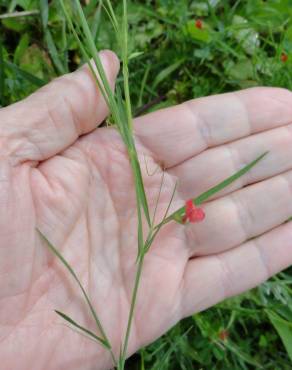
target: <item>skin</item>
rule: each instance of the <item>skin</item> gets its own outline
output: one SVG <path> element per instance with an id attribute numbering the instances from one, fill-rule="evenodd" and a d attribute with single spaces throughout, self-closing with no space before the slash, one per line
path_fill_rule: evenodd
<path id="1" fill-rule="evenodd" d="M 1 366 L 7 370 L 86 370 L 109 369 L 112 365 L 109 354 L 98 344 L 71 329 L 53 310 L 63 311 L 81 324 L 95 331 L 95 326 L 78 288 L 61 263 L 54 257 L 36 231 L 36 227 L 54 244 L 71 264 L 90 295 L 102 323 L 117 355 L 124 336 L 136 267 L 137 244 L 135 198 L 132 175 L 124 146 L 115 128 L 95 128 L 107 116 L 107 109 L 86 66 L 76 72 L 56 80 L 23 101 L 0 110 L 0 348 Z M 157 223 L 165 211 L 176 182 L 179 186 L 170 210 L 175 210 L 184 204 L 185 200 L 194 197 L 226 178 L 267 150 L 269 154 L 248 174 L 203 205 L 207 218 L 201 223 L 182 225 L 173 222 L 164 227 L 146 257 L 129 345 L 129 355 L 161 335 L 182 318 L 210 307 L 218 302 L 256 286 L 292 263 L 292 223 L 284 223 L 292 213 L 292 93 L 283 89 L 258 88 L 194 100 L 138 118 L 134 124 L 136 141 L 151 212 L 153 212 L 164 168 L 164 179 L 156 217 Z M 115 55 L 106 50 L 101 56 L 107 75 L 113 87 L 119 66 Z"/>

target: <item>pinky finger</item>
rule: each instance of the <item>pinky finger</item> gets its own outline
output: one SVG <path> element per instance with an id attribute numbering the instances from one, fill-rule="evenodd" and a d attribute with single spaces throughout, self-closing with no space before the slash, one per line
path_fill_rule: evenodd
<path id="1" fill-rule="evenodd" d="M 270 231 L 259 237 L 249 241 L 236 248 L 220 254 L 191 259 L 188 263 L 185 271 L 184 282 L 182 289 L 182 315 L 185 317 L 197 312 L 201 311 L 227 298 L 241 293 L 255 287 L 265 281 L 270 277 L 284 269 L 292 265 L 292 222 L 288 222 Z"/>

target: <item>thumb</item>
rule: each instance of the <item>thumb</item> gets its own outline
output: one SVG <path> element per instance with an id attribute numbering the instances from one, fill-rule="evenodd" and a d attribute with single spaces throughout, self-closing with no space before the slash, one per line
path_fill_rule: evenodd
<path id="1" fill-rule="evenodd" d="M 12 159 L 12 163 L 17 164 L 29 160 L 39 161 L 44 160 L 56 154 L 72 144 L 79 136 L 90 132 L 105 119 L 108 113 L 108 108 L 98 88 L 94 77 L 88 65 L 85 65 L 74 73 L 68 74 L 54 80 L 49 84 L 22 101 L 0 110 L 0 136 L 3 140 L 0 151 L 0 156 L 8 156 Z M 119 60 L 113 52 L 107 50 L 99 53 L 106 75 L 113 90 L 119 69 Z"/>

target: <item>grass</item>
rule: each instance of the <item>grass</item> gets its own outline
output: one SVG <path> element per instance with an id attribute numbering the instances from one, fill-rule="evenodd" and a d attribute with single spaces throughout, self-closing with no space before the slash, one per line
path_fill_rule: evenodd
<path id="1" fill-rule="evenodd" d="M 128 41 L 132 106 L 126 108 L 134 112 L 145 112 L 181 102 L 187 99 L 258 85 L 280 86 L 292 89 L 292 5 L 290 0 L 266 1 L 255 0 L 239 1 L 189 1 L 162 0 L 155 1 L 133 1 L 129 7 L 130 37 Z M 205 312 L 183 321 L 162 338 L 133 357 L 125 364 L 128 369 L 235 369 L 291 369 L 292 336 L 290 326 L 292 319 L 292 296 L 291 292 L 292 274 L 291 270 L 277 276 L 253 291 L 226 301 Z M 1 105 L 7 105 L 22 98 L 47 81 L 60 74 L 75 69 L 84 59 L 78 50 L 78 45 L 67 27 L 59 2 L 52 1 L 49 8 L 47 1 L 24 0 L 9 1 L 1 0 L 0 13 L 7 15 L 1 20 L 0 61 L 0 90 Z M 98 1 L 92 0 L 84 9 L 98 49 L 107 48 L 119 51 L 110 23 L 97 6 Z M 122 18 L 121 1 L 115 1 L 118 23 Z M 196 29 L 195 24 L 196 19 L 203 19 L 203 30 Z M 284 53 L 289 57 L 285 63 L 280 57 Z M 15 11 L 27 14 L 15 18 Z M 228 339 L 222 339 L 224 331 L 228 331 Z M 13 11 L 13 17 L 8 16 Z"/>

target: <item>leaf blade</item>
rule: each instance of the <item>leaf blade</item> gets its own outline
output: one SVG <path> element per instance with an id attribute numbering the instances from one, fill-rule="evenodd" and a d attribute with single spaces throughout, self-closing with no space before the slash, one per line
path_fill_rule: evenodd
<path id="1" fill-rule="evenodd" d="M 67 315 L 62 312 L 58 310 L 55 310 L 56 313 L 66 321 L 70 323 L 73 326 L 77 328 L 85 333 L 101 344 L 106 348 L 108 349 L 107 342 L 103 339 L 99 337 L 88 329 L 87 329 L 79 324 Z"/>
<path id="2" fill-rule="evenodd" d="M 269 153 L 267 151 L 245 166 L 243 168 L 210 189 L 203 193 L 193 200 L 196 205 L 199 205 L 205 201 L 209 198 L 233 183 L 234 182 L 250 170 L 261 160 Z M 166 224 L 172 220 L 176 220 L 178 221 L 185 211 L 185 207 L 183 206 L 169 216 L 162 222 L 155 226 L 155 229 L 159 228 L 162 224 Z"/>
<path id="3" fill-rule="evenodd" d="M 281 339 L 283 344 L 290 359 L 292 362 L 292 324 L 287 321 L 283 319 L 274 312 L 268 312 L 268 316 L 270 320 L 270 321 L 276 330 Z"/>
<path id="4" fill-rule="evenodd" d="M 44 234 L 42 234 L 40 230 L 36 229 L 37 231 L 48 247 L 59 260 L 60 260 L 70 273 L 78 285 L 81 290 L 84 297 L 92 315 L 95 321 L 96 325 L 98 329 L 101 333 L 107 343 L 108 350 L 112 348 L 111 347 L 110 343 L 102 326 L 100 321 L 99 320 L 91 302 L 84 288 L 81 283 L 72 267 L 70 265 L 57 249 L 53 246 L 51 242 L 46 238 Z"/>

